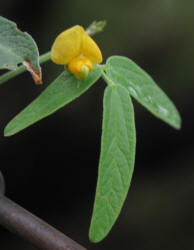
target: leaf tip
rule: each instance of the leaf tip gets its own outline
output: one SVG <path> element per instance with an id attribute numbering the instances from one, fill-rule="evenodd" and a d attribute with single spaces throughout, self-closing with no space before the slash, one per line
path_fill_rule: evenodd
<path id="1" fill-rule="evenodd" d="M 35 83 L 38 85 L 42 84 L 42 75 L 41 70 L 34 67 L 30 62 L 31 61 L 25 60 L 22 62 L 23 64 L 26 68 L 31 74 L 33 78 Z"/>
<path id="2" fill-rule="evenodd" d="M 101 222 L 98 217 L 98 220 L 92 216 L 91 223 L 89 231 L 89 240 L 93 243 L 98 243 L 105 239 L 106 238 L 110 231 L 112 227 L 112 224 L 110 227 L 106 222 L 103 226 L 102 220 Z M 104 223 L 104 220 L 103 221 Z"/>
<path id="3" fill-rule="evenodd" d="M 175 126 L 174 124 L 174 128 L 177 130 L 181 130 L 182 126 L 182 124 L 181 119 Z"/>
<path id="4" fill-rule="evenodd" d="M 15 134 L 21 130 L 19 129 L 17 129 L 14 125 L 13 127 L 12 121 L 12 119 L 6 126 L 4 129 L 4 136 L 7 137 L 11 136 Z"/>
<path id="5" fill-rule="evenodd" d="M 182 119 L 180 114 L 177 110 L 176 115 L 176 119 L 173 120 L 175 121 L 171 124 L 174 129 L 179 130 L 182 128 Z"/>
<path id="6" fill-rule="evenodd" d="M 89 233 L 89 240 L 93 243 L 97 243 L 103 240 L 104 236 L 103 238 L 102 235 L 93 231 L 91 227 Z"/>
<path id="7" fill-rule="evenodd" d="M 4 137 L 8 137 L 12 135 L 9 131 L 4 130 Z"/>
<path id="8" fill-rule="evenodd" d="M 7 125 L 4 130 L 4 136 L 7 137 L 8 137 L 14 134 L 9 128 L 9 126 Z"/>

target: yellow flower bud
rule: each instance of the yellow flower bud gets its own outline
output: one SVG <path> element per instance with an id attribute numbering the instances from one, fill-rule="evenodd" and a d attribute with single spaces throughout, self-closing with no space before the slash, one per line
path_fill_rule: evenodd
<path id="1" fill-rule="evenodd" d="M 85 79 L 90 71 L 92 71 L 92 64 L 98 64 L 102 62 L 102 56 L 101 52 L 99 48 L 92 38 L 88 36 L 82 27 L 78 25 L 73 27 L 66 30 L 58 35 L 51 49 L 51 60 L 57 64 L 67 65 L 68 70 L 73 74 L 79 79 Z"/>
<path id="2" fill-rule="evenodd" d="M 93 68 L 91 61 L 88 58 L 84 57 L 75 57 L 75 58 L 71 60 L 72 61 L 68 64 L 68 68 L 69 72 L 70 72 L 76 76 L 76 78 L 80 79 L 84 79 L 87 78 L 89 72 L 91 72 Z"/>

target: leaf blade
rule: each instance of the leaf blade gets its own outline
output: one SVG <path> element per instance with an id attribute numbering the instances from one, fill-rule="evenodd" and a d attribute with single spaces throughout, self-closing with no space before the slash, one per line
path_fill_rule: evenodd
<path id="1" fill-rule="evenodd" d="M 143 70 L 131 60 L 128 58 L 120 56 L 113 56 L 107 59 L 107 69 L 106 71 L 107 75 L 113 82 L 118 83 L 125 87 L 134 98 L 155 116 L 160 119 L 167 123 L 176 129 L 180 129 L 181 125 L 181 118 L 178 111 L 175 106 L 165 93 L 159 88 L 151 77 Z"/>
<path id="2" fill-rule="evenodd" d="M 20 31 L 17 27 L 15 23 L 1 16 L 0 17 L 0 55 L 1 53 L 0 62 L 0 69 L 4 69 L 15 70 L 17 69 L 19 63 L 27 64 L 27 68 L 35 79 L 36 83 L 41 83 L 41 69 L 39 63 L 39 52 L 36 44 L 32 37 L 28 33 Z"/>
<path id="3" fill-rule="evenodd" d="M 127 91 L 123 87 L 118 85 L 119 86 L 108 86 L 105 91 L 104 98 L 104 106 L 103 125 L 101 147 L 100 163 L 99 164 L 98 177 L 95 201 L 89 234 L 91 241 L 97 242 L 103 239 L 109 232 L 116 220 L 119 214 L 126 197 L 130 184 L 134 168 L 136 139 L 135 130 L 133 105 Z"/>
<path id="4" fill-rule="evenodd" d="M 9 136 L 14 134 L 24 129 L 47 116 L 53 113 L 67 104 L 82 94 L 98 80 L 101 75 L 101 71 L 96 67 L 95 70 L 89 74 L 87 79 L 81 81 L 76 79 L 73 75 L 67 72 L 64 72 L 47 87 L 37 98 L 22 111 L 11 120 L 8 124 L 5 129 L 4 135 Z"/>

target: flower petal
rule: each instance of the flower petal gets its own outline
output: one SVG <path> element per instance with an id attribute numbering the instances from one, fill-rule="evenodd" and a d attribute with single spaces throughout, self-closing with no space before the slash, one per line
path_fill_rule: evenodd
<path id="1" fill-rule="evenodd" d="M 72 59 L 80 54 L 81 45 L 82 43 L 83 37 L 85 33 L 85 32 L 82 26 L 77 25 L 66 30 L 57 36 L 57 37 L 51 49 L 51 60 L 57 64 L 62 64 L 64 65 L 69 63 Z"/>
<path id="2" fill-rule="evenodd" d="M 81 53 L 86 57 L 94 64 L 98 64 L 102 62 L 102 55 L 100 50 L 98 46 L 92 38 L 85 33 L 84 34 L 82 37 L 82 42 Z"/>
<path id="3" fill-rule="evenodd" d="M 81 58 L 77 57 L 78 58 L 74 58 L 68 65 L 68 70 L 73 74 L 79 73 L 81 69 L 82 66 L 84 66 L 88 67 L 89 71 L 92 71 L 93 68 L 92 65 L 91 61 L 88 58 L 84 57 Z"/>

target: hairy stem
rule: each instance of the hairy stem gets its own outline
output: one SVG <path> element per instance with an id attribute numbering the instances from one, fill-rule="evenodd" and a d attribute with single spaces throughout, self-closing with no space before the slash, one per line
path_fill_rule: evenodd
<path id="1" fill-rule="evenodd" d="M 102 77 L 107 84 L 107 85 L 112 86 L 116 86 L 112 80 L 108 78 L 108 77 L 104 71 L 102 69 Z"/>

